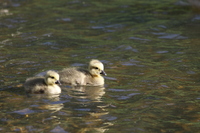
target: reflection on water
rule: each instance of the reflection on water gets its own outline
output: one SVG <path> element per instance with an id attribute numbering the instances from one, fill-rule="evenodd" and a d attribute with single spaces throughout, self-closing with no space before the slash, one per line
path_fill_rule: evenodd
<path id="1" fill-rule="evenodd" d="M 76 114 L 73 115 L 76 116 L 81 117 L 81 123 L 82 127 L 83 125 L 85 126 L 77 131 L 78 132 L 97 132 L 102 133 L 107 130 L 109 130 L 107 128 L 114 124 L 105 120 L 108 118 L 106 118 L 109 113 L 106 108 L 109 105 L 107 105 L 102 101 L 102 97 L 105 93 L 105 88 L 100 86 L 90 87 L 85 87 L 82 86 L 78 87 L 70 87 L 72 88 L 66 87 L 62 87 L 62 89 L 67 91 L 67 93 L 71 100 L 70 103 L 73 107 L 71 111 Z M 81 115 L 81 112 L 85 112 L 83 113 Z"/>
<path id="2" fill-rule="evenodd" d="M 45 104 L 38 107 L 39 109 L 43 109 L 43 110 L 47 109 L 52 111 L 55 112 L 61 110 L 63 107 L 63 103 L 64 102 L 60 101 L 60 95 L 53 95 L 37 94 L 27 94 L 28 97 L 34 101 L 47 99 L 45 100 Z M 35 106 L 34 104 L 33 106 Z"/>
<path id="3" fill-rule="evenodd" d="M 43 131 L 48 132 L 92 132 L 103 132 L 109 129 L 106 129 L 114 124 L 110 123 L 112 122 L 108 122 L 106 117 L 109 113 L 106 108 L 107 106 L 102 100 L 102 96 L 105 94 L 104 87 L 73 87 L 71 88 L 63 86 L 62 88 L 64 92 L 61 96 L 55 95 L 37 95 L 35 94 L 27 97 L 23 96 L 18 96 L 18 99 L 10 97 L 3 100 L 1 100 L 4 105 L 10 108 L 9 112 L 2 111 L 1 123 L 5 125 L 12 127 L 10 128 L 5 126 L 0 130 L 5 131 L 16 131 L 29 132 L 34 131 L 39 132 Z M 46 125 L 45 128 L 41 125 Z M 20 103 L 20 106 L 16 105 Z M 16 102 L 11 102 L 14 100 Z"/>
<path id="4" fill-rule="evenodd" d="M 91 100 L 95 102 L 100 102 L 102 97 L 105 93 L 104 89 L 106 89 L 102 86 L 103 87 L 99 86 L 87 86 L 89 87 L 81 86 L 74 86 L 69 88 L 63 87 L 62 88 L 63 90 L 67 90 L 68 91 L 68 95 L 73 97 L 77 97 L 83 99 L 83 100 L 86 99 L 86 98 Z"/>
<path id="5" fill-rule="evenodd" d="M 200 55 L 199 34 L 200 33 L 198 0 L 181 1 L 171 0 L 153 0 L 149 1 L 143 0 L 138 1 L 128 0 L 97 1 L 91 0 L 84 1 L 80 0 L 67 0 L 63 1 L 47 0 L 37 0 L 33 1 L 27 0 L 5 0 L 0 3 L 0 99 L 0 132 L 82 132 L 152 132 L 199 132 L 199 124 L 200 117 L 199 113 L 200 101 L 199 89 L 200 85 L 199 60 Z M 62 94 L 58 96 L 32 95 L 27 97 L 24 92 L 23 84 L 26 78 L 47 70 L 54 70 L 58 71 L 67 67 L 76 66 L 87 67 L 87 62 L 94 58 L 102 60 L 107 71 L 108 77 L 105 77 L 105 87 L 83 87 L 61 86 L 62 90 Z"/>

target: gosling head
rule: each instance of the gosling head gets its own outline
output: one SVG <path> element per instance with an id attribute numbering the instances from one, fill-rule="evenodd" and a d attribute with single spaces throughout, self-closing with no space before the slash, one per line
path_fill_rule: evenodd
<path id="1" fill-rule="evenodd" d="M 61 84 L 59 80 L 59 74 L 54 71 L 51 71 L 51 70 L 47 72 L 45 76 L 45 82 L 48 86 L 49 85 Z"/>
<path id="2" fill-rule="evenodd" d="M 100 60 L 92 59 L 89 64 L 89 69 L 90 73 L 92 76 L 107 75 L 104 70 L 104 64 L 103 66 L 102 62 L 98 61 Z"/>

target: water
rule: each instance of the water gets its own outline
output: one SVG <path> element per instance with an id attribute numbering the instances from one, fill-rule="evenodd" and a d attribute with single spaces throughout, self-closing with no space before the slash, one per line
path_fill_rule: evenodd
<path id="1" fill-rule="evenodd" d="M 47 1 L 43 0 L 37 1 L 25 1 L 27 0 L 9 1 L 0 2 L 0 73 L 1 77 L 0 82 L 0 132 L 60 132 L 64 133 L 75 132 L 109 132 L 153 132 L 189 132 L 193 133 L 199 131 L 200 107 L 199 101 L 200 97 L 199 92 L 200 83 L 199 62 L 200 53 L 199 38 L 199 16 L 196 8 L 187 5 L 187 1 L 165 0 L 139 1 L 129 0 L 121 1 L 117 0 L 111 1 L 90 1 L 75 0 Z M 101 60 L 105 65 L 105 70 L 107 74 L 105 87 L 73 87 L 65 85 L 61 86 L 63 93 L 59 96 L 54 96 L 36 95 L 26 96 L 24 92 L 23 84 L 26 78 L 39 73 L 50 69 L 57 70 L 67 67 L 74 66 L 87 67 L 87 63 L 94 58 Z"/>

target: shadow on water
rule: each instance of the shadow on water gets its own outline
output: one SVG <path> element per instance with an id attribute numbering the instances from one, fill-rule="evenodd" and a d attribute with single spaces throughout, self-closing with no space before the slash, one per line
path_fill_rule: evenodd
<path id="1" fill-rule="evenodd" d="M 199 36 L 200 29 L 198 4 L 194 4 L 195 0 L 182 1 L 172 0 L 153 0 L 149 1 L 143 0 L 138 1 L 130 0 L 95 1 L 89 0 L 85 1 L 81 0 L 49 1 L 42 0 L 38 1 L 24 0 L 4 0 L 0 5 L 0 77 L 0 132 L 61 132 L 65 133 L 70 132 L 114 132 L 199 132 L 199 112 L 199 101 L 200 97 L 199 92 L 200 83 L 199 62 L 200 53 Z M 31 95 L 27 97 L 24 92 L 23 84 L 26 78 L 47 70 L 60 70 L 69 66 L 87 67 L 87 63 L 94 58 L 101 60 L 105 65 L 105 70 L 108 75 L 105 79 L 106 82 L 105 87 L 79 87 L 61 86 L 62 92 L 60 96 Z"/>

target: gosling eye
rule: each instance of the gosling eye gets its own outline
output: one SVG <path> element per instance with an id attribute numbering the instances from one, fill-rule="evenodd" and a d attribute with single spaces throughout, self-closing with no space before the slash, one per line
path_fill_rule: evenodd
<path id="1" fill-rule="evenodd" d="M 49 77 L 52 79 L 54 79 L 54 77 L 52 76 Z"/>
<path id="2" fill-rule="evenodd" d="M 98 67 L 93 67 L 94 69 L 98 69 Z"/>

